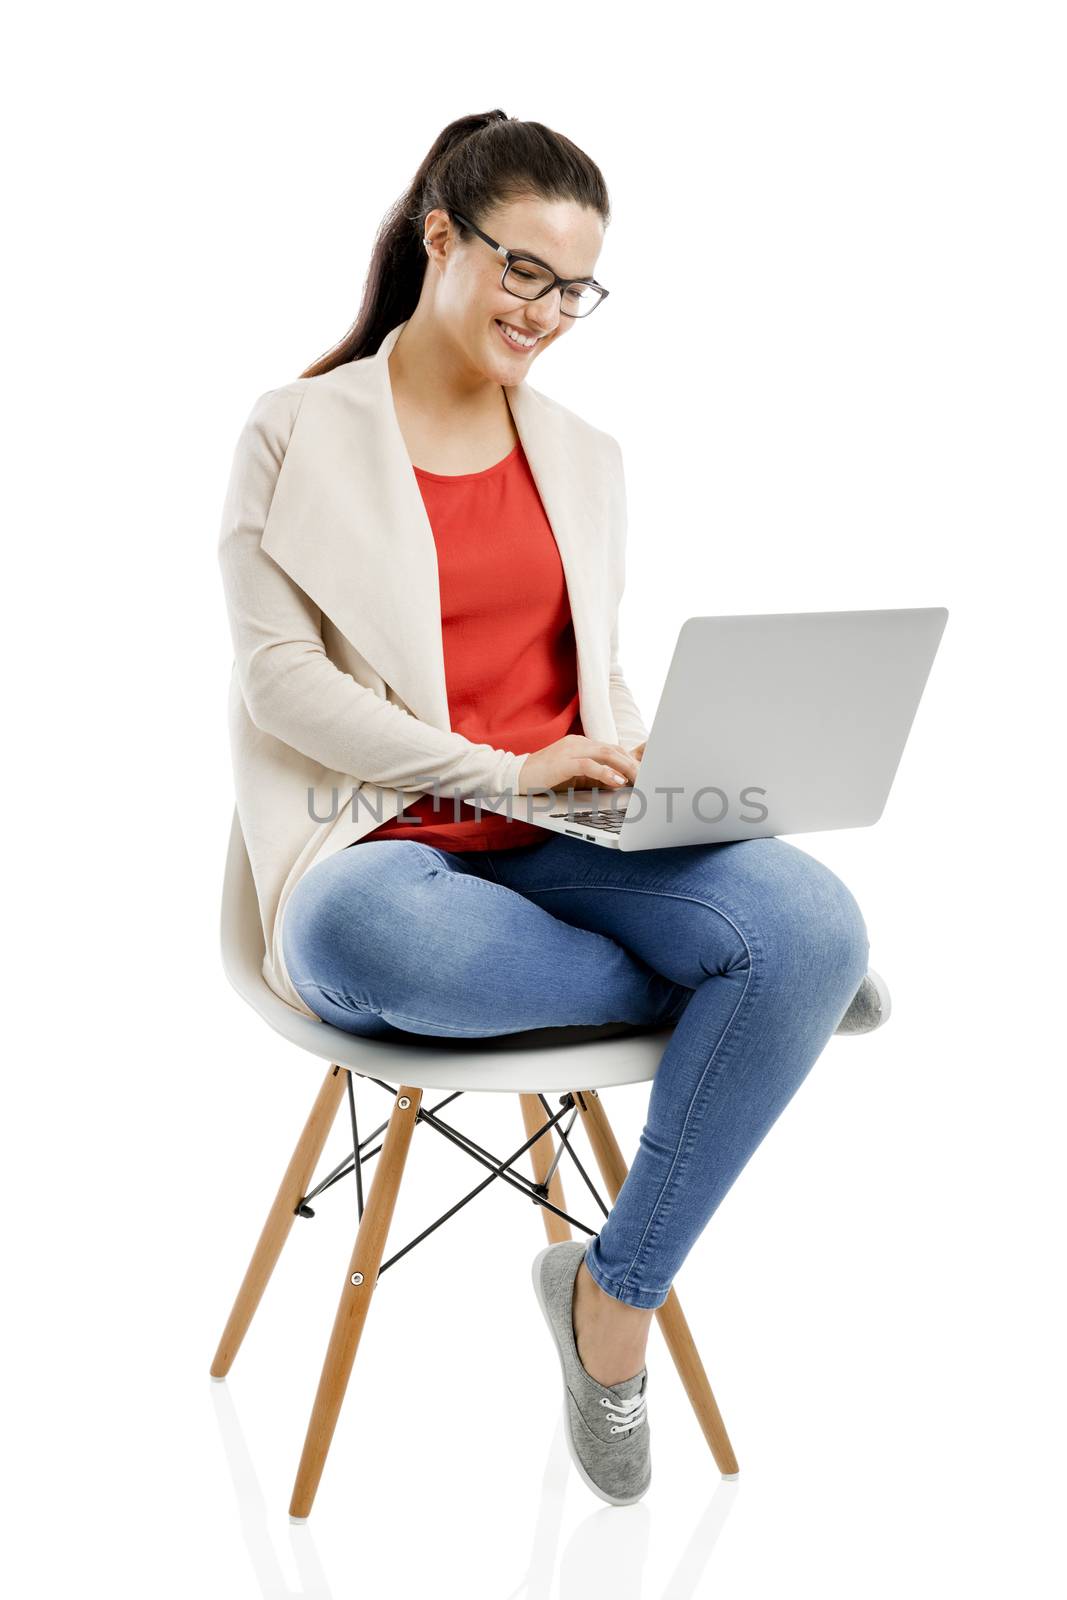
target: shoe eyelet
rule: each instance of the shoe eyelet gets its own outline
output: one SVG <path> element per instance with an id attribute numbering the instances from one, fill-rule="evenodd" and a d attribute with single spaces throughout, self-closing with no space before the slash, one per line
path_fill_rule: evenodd
<path id="1" fill-rule="evenodd" d="M 607 1397 L 600 1397 L 599 1403 L 604 1407 L 610 1406 L 613 1402 Z"/>
<path id="2" fill-rule="evenodd" d="M 613 1434 L 617 1433 L 620 1430 L 614 1425 L 610 1428 L 610 1432 Z"/>

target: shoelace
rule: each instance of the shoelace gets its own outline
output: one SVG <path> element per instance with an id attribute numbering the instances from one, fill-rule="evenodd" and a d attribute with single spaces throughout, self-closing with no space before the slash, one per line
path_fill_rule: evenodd
<path id="1" fill-rule="evenodd" d="M 613 1425 L 610 1431 L 614 1433 L 627 1432 L 637 1427 L 646 1420 L 645 1407 L 645 1393 L 639 1393 L 626 1400 L 618 1400 L 606 1395 L 601 1397 L 599 1403 L 604 1407 L 617 1407 L 624 1415 L 616 1415 L 614 1410 L 608 1411 L 608 1419 Z"/>

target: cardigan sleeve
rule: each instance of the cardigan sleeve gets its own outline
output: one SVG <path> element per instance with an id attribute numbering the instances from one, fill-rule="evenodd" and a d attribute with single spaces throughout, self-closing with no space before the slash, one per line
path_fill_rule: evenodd
<path id="1" fill-rule="evenodd" d="M 626 681 L 619 657 L 619 608 L 625 585 L 625 551 L 627 532 L 627 508 L 622 453 L 617 441 L 612 439 L 614 461 L 611 479 L 610 513 L 613 533 L 613 557 L 614 577 L 613 616 L 610 641 L 609 698 L 621 745 L 626 749 L 631 749 L 647 740 L 648 731 L 634 697 Z"/>
<path id="2" fill-rule="evenodd" d="M 218 551 L 234 651 L 234 665 L 248 714 L 256 727 L 328 769 L 364 781 L 398 789 L 427 788 L 435 778 L 448 793 L 462 797 L 521 793 L 518 776 L 527 754 L 502 750 L 426 723 L 338 669 L 324 650 L 320 610 L 260 546 L 297 406 L 298 391 L 292 385 L 266 392 L 257 399 L 238 439 L 225 498 Z"/>

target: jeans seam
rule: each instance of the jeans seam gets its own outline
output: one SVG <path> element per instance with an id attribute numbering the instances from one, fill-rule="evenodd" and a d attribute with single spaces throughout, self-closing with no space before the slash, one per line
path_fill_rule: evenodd
<path id="1" fill-rule="evenodd" d="M 361 1002 L 310 979 L 295 978 L 290 974 L 294 987 L 301 993 L 305 988 L 321 995 L 338 1007 L 381 1017 L 381 1011 L 372 1004 Z"/>
<path id="2" fill-rule="evenodd" d="M 489 1036 L 411 1016 L 391 1008 L 389 1017 L 378 1007 L 352 999 L 313 981 L 305 980 L 292 980 L 298 992 L 308 989 L 320 994 L 332 1004 L 342 1009 L 349 1009 L 355 1012 L 375 1016 L 397 1027 L 404 1027 L 414 1023 L 416 1030 L 424 1028 L 431 1031 L 433 1035 L 452 1036 L 479 1039 Z"/>
<path id="3" fill-rule="evenodd" d="M 631 1305 L 637 1304 L 634 1299 L 625 1300 L 626 1285 L 625 1280 L 620 1282 L 603 1274 L 594 1262 L 590 1262 L 587 1254 L 585 1261 L 587 1269 L 599 1287 L 614 1298 Z M 664 1304 L 670 1292 L 670 1285 L 664 1290 L 638 1289 L 634 1291 L 642 1302 L 646 1299 L 654 1300 L 656 1304 L 649 1306 L 641 1305 L 640 1309 L 657 1309 Z"/>
<path id="4" fill-rule="evenodd" d="M 475 874 L 470 874 L 459 871 L 454 871 L 442 866 L 429 866 L 427 876 L 432 877 L 442 877 L 453 883 L 471 883 L 497 889 L 509 895 L 516 893 L 507 886 L 494 879 L 483 878 Z"/>
<path id="5" fill-rule="evenodd" d="M 535 889 L 520 891 L 530 899 L 543 893 L 577 890 L 584 890 L 588 892 L 631 893 L 654 896 L 658 898 L 670 898 L 698 904 L 720 916 L 734 928 L 745 947 L 746 954 L 751 965 L 752 954 L 748 941 L 735 915 L 700 896 L 651 887 L 645 888 L 639 886 L 604 883 L 595 884 L 563 883 Z M 707 977 L 718 974 L 707 973 Z"/>
<path id="6" fill-rule="evenodd" d="M 492 851 L 484 852 L 486 866 L 492 875 L 492 881 L 501 887 L 508 887 L 501 882 L 497 873 Z"/>

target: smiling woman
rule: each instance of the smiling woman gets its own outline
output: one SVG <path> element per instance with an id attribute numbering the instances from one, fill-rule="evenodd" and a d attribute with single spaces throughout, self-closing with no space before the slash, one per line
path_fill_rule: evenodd
<path id="1" fill-rule="evenodd" d="M 613 1505 L 640 1499 L 651 1479 L 644 1354 L 652 1313 L 666 1306 L 674 1276 L 730 1186 L 827 1044 L 866 972 L 867 930 L 849 890 L 817 860 L 777 837 L 629 852 L 597 848 L 494 805 L 482 816 L 477 801 L 635 781 L 647 731 L 618 659 L 627 516 L 621 452 L 615 439 L 526 381 L 535 362 L 606 300 L 595 274 L 609 212 L 605 180 L 591 159 L 561 133 L 495 111 L 448 125 L 378 234 L 359 317 L 344 339 L 296 380 L 259 398 L 238 445 L 219 546 L 236 651 L 230 708 L 239 808 L 268 945 L 263 971 L 287 1002 L 344 1031 L 374 1038 L 489 1038 L 560 1026 L 670 1028 L 635 1161 L 600 1232 L 587 1243 L 554 1243 L 535 1266 L 535 1287 L 566 1370 L 569 1446 L 585 1482 Z M 351 811 L 322 824 L 303 811 L 308 791 L 355 781 Z M 386 812 L 354 814 L 377 795 Z"/>
<path id="2" fill-rule="evenodd" d="M 609 291 L 593 276 L 610 214 L 606 183 L 597 165 L 568 138 L 540 123 L 516 119 L 498 110 L 451 122 L 435 140 L 407 190 L 385 216 L 377 234 L 357 320 L 336 346 L 304 371 L 303 378 L 318 377 L 377 352 L 389 331 L 403 321 L 404 334 L 388 361 L 397 418 L 412 464 L 429 472 L 460 475 L 483 470 L 502 458 L 517 442 L 505 391 L 523 382 L 546 350 L 606 301 Z"/>
<path id="3" fill-rule="evenodd" d="M 454 120 L 436 137 L 407 190 L 386 214 L 377 232 L 358 316 L 344 337 L 302 374 L 309 378 L 376 351 L 388 330 L 412 317 L 424 287 L 427 251 L 433 254 L 442 242 L 441 224 L 451 222 L 445 234 L 462 243 L 478 240 L 479 272 L 486 282 L 502 286 L 496 315 L 537 344 L 555 334 L 558 306 L 565 327 L 574 315 L 587 315 L 608 293 L 593 278 L 595 263 L 610 216 L 608 192 L 602 173 L 588 155 L 564 135 L 540 123 L 512 118 L 499 109 Z M 512 213 L 513 234 L 503 238 L 487 221 L 518 200 L 542 202 Z M 555 224 L 546 227 L 543 202 L 565 202 Z M 567 223 L 572 219 L 584 226 L 577 236 Z M 517 382 L 513 368 L 499 382 Z M 547 311 L 552 328 L 539 323 Z"/>

